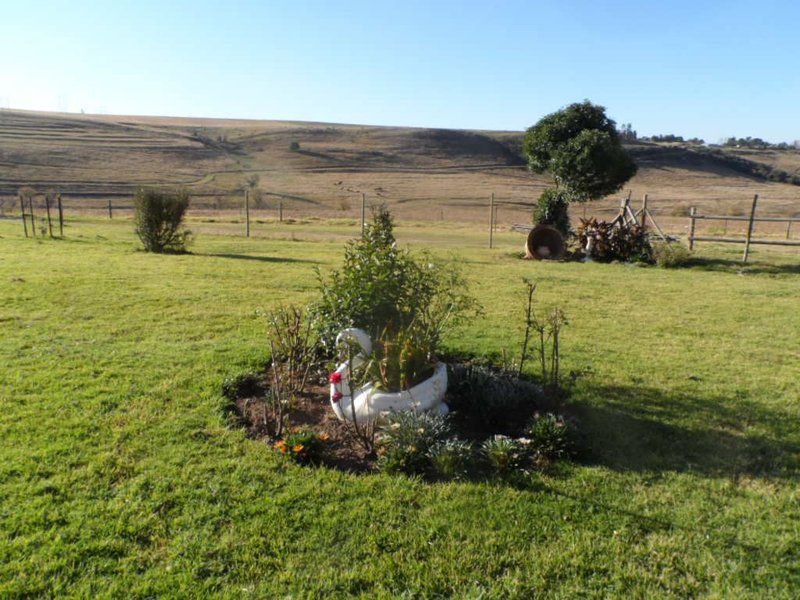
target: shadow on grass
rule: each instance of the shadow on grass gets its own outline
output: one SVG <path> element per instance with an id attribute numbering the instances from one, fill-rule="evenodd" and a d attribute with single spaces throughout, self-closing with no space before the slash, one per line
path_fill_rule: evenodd
<path id="1" fill-rule="evenodd" d="M 603 398 L 602 404 L 578 400 L 571 402 L 571 411 L 580 419 L 586 450 L 585 462 L 600 464 L 619 471 L 661 471 L 694 472 L 709 476 L 723 476 L 736 479 L 740 476 L 791 478 L 800 474 L 800 442 L 796 433 L 796 421 L 787 413 L 770 410 L 758 404 L 739 398 L 702 398 L 666 393 L 662 390 L 639 386 L 602 386 L 590 388 L 592 397 Z M 752 427 L 767 433 L 757 435 L 746 432 Z"/>
<path id="2" fill-rule="evenodd" d="M 221 253 L 219 254 L 206 254 L 202 256 L 210 257 L 243 260 L 272 263 L 304 263 L 315 264 L 318 262 L 313 260 L 281 257 L 252 255 L 229 253 Z"/>
<path id="3" fill-rule="evenodd" d="M 706 271 L 723 272 L 738 274 L 767 274 L 772 275 L 795 274 L 800 274 L 800 256 L 796 264 L 774 264 L 759 262 L 742 263 L 740 260 L 731 259 L 711 258 L 693 257 L 687 261 L 684 267 Z"/>

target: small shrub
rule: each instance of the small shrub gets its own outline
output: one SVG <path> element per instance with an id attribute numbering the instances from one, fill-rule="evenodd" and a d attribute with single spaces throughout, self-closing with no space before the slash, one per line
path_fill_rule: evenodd
<path id="1" fill-rule="evenodd" d="M 672 216 L 683 217 L 690 215 L 690 210 L 691 206 L 686 203 L 677 203 L 670 209 L 668 214 Z"/>
<path id="2" fill-rule="evenodd" d="M 516 472 L 524 469 L 527 462 L 527 454 L 525 445 L 518 440 L 502 435 L 497 435 L 485 440 L 481 447 L 482 452 L 493 474 L 502 478 L 506 478 Z"/>
<path id="3" fill-rule="evenodd" d="M 553 188 L 547 188 L 540 196 L 534 209 L 533 218 L 534 223 L 538 225 L 548 225 L 553 227 L 562 233 L 565 237 L 569 235 L 571 231 L 569 215 L 568 212 L 570 197 L 566 191 Z"/>
<path id="4" fill-rule="evenodd" d="M 312 332 L 310 320 L 306 318 L 305 309 L 291 305 L 273 311 L 267 314 L 268 332 L 271 351 L 273 368 L 281 371 L 280 375 L 289 395 L 293 396 L 304 393 L 309 375 L 315 364 L 316 342 Z"/>
<path id="5" fill-rule="evenodd" d="M 322 457 L 325 443 L 329 440 L 328 434 L 318 434 L 310 430 L 303 429 L 292 432 L 274 444 L 274 447 L 283 454 L 302 464 L 313 464 L 319 462 Z"/>
<path id="6" fill-rule="evenodd" d="M 441 479 L 452 479 L 459 480 L 466 479 L 472 470 L 474 459 L 473 445 L 466 441 L 455 438 L 450 438 L 434 446 L 430 451 L 429 456 L 434 473 Z"/>
<path id="7" fill-rule="evenodd" d="M 147 189 L 139 189 L 136 193 L 134 201 L 135 207 L 135 229 L 146 251 L 160 253 L 185 251 L 191 233 L 183 227 L 183 220 L 190 203 L 189 194 L 184 190 L 170 192 Z"/>
<path id="8" fill-rule="evenodd" d="M 538 401 L 542 398 L 541 388 L 532 382 L 521 378 L 509 372 L 491 368 L 483 365 L 463 365 L 457 364 L 450 367 L 448 373 L 448 401 L 453 409 L 461 412 L 485 426 L 495 430 L 509 431 L 520 427 L 535 409 Z M 519 415 L 526 415 L 520 422 Z"/>
<path id="9" fill-rule="evenodd" d="M 539 461 L 552 461 L 568 457 L 573 451 L 573 438 L 574 434 L 573 427 L 567 422 L 563 416 L 548 413 L 543 415 L 536 414 L 525 431 L 528 451 Z"/>
<path id="10" fill-rule="evenodd" d="M 224 397 L 230 401 L 234 401 L 240 398 L 256 396 L 264 392 L 259 375 L 256 373 L 243 373 L 235 376 L 225 378 L 222 383 L 221 390 Z"/>
<path id="11" fill-rule="evenodd" d="M 363 329 L 374 339 L 378 339 L 386 330 L 397 333 L 413 324 L 429 336 L 429 345 L 434 351 L 444 328 L 460 322 L 477 308 L 476 302 L 465 292 L 467 285 L 458 268 L 452 264 L 444 265 L 424 254 L 417 258 L 397 247 L 393 232 L 393 221 L 390 213 L 384 207 L 377 207 L 362 239 L 348 243 L 343 268 L 325 277 L 318 273 L 321 298 L 312 308 L 315 328 L 322 343 L 330 354 L 334 352 L 336 335 L 346 327 L 358 327 Z"/>
<path id="12" fill-rule="evenodd" d="M 301 147 L 299 142 L 297 141 L 293 141 L 291 142 L 290 143 L 290 150 L 294 152 L 295 152 L 299 151 Z"/>
<path id="13" fill-rule="evenodd" d="M 678 242 L 658 242 L 653 245 L 652 251 L 655 262 L 659 267 L 672 268 L 683 266 L 687 264 L 691 259 L 692 253 L 687 247 Z"/>
<path id="14" fill-rule="evenodd" d="M 379 441 L 378 465 L 381 470 L 388 473 L 402 473 L 410 475 L 427 475 L 432 471 L 431 458 L 432 450 L 451 436 L 450 426 L 446 416 L 436 414 L 402 411 L 388 415 L 386 426 L 382 429 Z"/>

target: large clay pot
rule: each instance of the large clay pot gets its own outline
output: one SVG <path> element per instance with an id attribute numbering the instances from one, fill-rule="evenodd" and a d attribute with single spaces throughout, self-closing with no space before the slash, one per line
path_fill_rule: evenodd
<path id="1" fill-rule="evenodd" d="M 564 237 L 557 229 L 547 225 L 538 225 L 529 232 L 525 246 L 526 258 L 532 258 L 538 260 L 556 260 L 560 259 L 564 256 L 566 248 Z"/>

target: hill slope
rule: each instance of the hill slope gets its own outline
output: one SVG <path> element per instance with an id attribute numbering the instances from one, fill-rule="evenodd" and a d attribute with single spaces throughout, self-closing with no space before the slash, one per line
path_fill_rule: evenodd
<path id="1" fill-rule="evenodd" d="M 0 195 L 13 196 L 18 188 L 28 184 L 41 191 L 54 187 L 73 198 L 127 197 L 140 185 L 181 185 L 220 207 L 226 198 L 239 193 L 247 178 L 257 174 L 261 190 L 319 210 L 340 207 L 357 200 L 360 193 L 415 210 L 484 203 L 489 194 L 515 201 L 531 201 L 547 183 L 547 178 L 527 173 L 520 153 L 521 133 L 386 127 L 302 122 L 58 114 L 3 109 L 0 113 Z M 761 193 L 765 209 L 778 214 L 797 212 L 800 189 L 767 181 L 761 176 L 734 168 L 723 158 L 681 146 L 639 143 L 629 146 L 641 170 L 628 186 L 636 196 L 647 192 L 664 212 L 680 212 L 688 203 L 735 211 L 755 193 Z M 800 175 L 800 161 L 796 152 L 750 151 L 739 158 L 753 165 L 766 164 Z"/>

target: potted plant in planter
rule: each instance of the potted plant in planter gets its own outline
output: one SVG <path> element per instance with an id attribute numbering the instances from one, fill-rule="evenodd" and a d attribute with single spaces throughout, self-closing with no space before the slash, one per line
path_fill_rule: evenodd
<path id="1" fill-rule="evenodd" d="M 429 339 L 425 339 L 424 333 L 412 327 L 395 333 L 387 330 L 374 343 L 363 330 L 352 328 L 344 330 L 338 339 L 346 357 L 330 376 L 330 397 L 332 408 L 339 419 L 363 422 L 371 422 L 388 413 L 406 410 L 448 412 L 447 406 L 443 401 L 447 386 L 447 368 L 445 364 L 437 360 L 432 350 Z"/>

